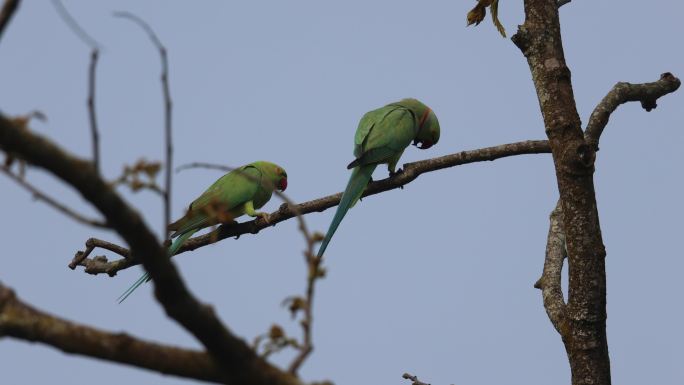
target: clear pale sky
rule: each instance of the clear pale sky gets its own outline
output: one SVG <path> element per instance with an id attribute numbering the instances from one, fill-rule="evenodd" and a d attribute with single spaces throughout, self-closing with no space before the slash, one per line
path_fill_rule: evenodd
<path id="1" fill-rule="evenodd" d="M 465 28 L 465 14 L 475 1 L 191 1 L 64 1 L 65 5 L 103 47 L 98 74 L 97 107 L 100 121 L 103 173 L 110 179 L 141 157 L 158 161 L 163 155 L 163 127 L 158 54 L 140 29 L 128 21 L 112 18 L 112 11 L 129 10 L 149 21 L 169 50 L 173 99 L 176 165 L 199 160 L 236 166 L 260 159 L 275 161 L 288 169 L 290 198 L 304 201 L 341 191 L 347 180 L 355 127 L 364 112 L 405 97 L 418 97 L 435 110 L 443 128 L 440 143 L 428 150 L 407 149 L 401 163 L 520 140 L 546 138 L 526 59 L 510 41 L 499 36 L 488 17 L 478 28 Z M 306 380 L 330 379 L 337 384 L 402 384 L 401 373 L 408 371 L 433 384 L 568 384 L 571 379 L 563 345 L 543 310 L 540 292 L 532 287 L 541 272 L 549 214 L 558 196 L 550 155 L 529 155 L 449 169 L 424 175 L 404 188 L 364 199 L 346 217 L 326 253 L 328 277 L 318 285 L 315 307 L 315 351 L 301 371 Z M 595 180 L 608 269 L 608 334 L 614 384 L 680 384 L 684 382 L 684 316 L 682 297 L 684 190 L 681 169 L 684 159 L 684 91 L 659 99 L 658 108 L 648 114 L 636 103 L 624 105 L 613 115 L 602 139 Z M 34 306 L 72 320 L 165 343 L 197 348 L 199 343 L 164 315 L 147 284 L 119 306 L 114 299 L 140 275 L 140 268 L 127 269 L 114 278 L 69 270 L 67 264 L 89 236 L 119 242 L 118 236 L 76 224 L 32 197 L 11 181 L 0 176 L 0 238 L 3 244 L 0 279 Z M 580 116 L 585 124 L 594 106 L 617 81 L 655 81 L 665 70 L 684 77 L 682 1 L 672 0 L 641 2 L 575 0 L 561 9 L 562 31 Z M 81 157 L 91 156 L 85 100 L 89 50 L 62 22 L 49 1 L 26 0 L 0 42 L 0 110 L 9 115 L 40 109 L 49 121 L 31 126 Z M 213 305 L 231 330 L 250 341 L 276 321 L 294 335 L 300 330 L 280 303 L 285 297 L 304 292 L 305 267 L 301 254 L 304 244 L 293 220 L 253 236 L 230 239 L 174 259 L 193 293 Z M 68 355 L 49 347 L 4 338 L 0 342 L 0 376 L 6 384 L 70 383 L 75 384 L 187 384 L 191 382 L 121 365 Z M 195 169 L 174 175 L 174 218 L 221 173 Z M 30 169 L 27 179 L 82 212 L 96 214 L 74 191 L 39 170 Z M 160 230 L 162 204 L 154 194 L 120 190 L 144 215 L 151 227 Z M 502 1 L 499 15 L 510 36 L 523 21 L 523 1 Z M 307 215 L 308 226 L 324 232 L 334 212 Z M 273 357 L 277 364 L 289 363 L 292 353 Z M 271 212 L 281 203 L 274 200 L 265 207 Z M 385 178 L 386 171 L 377 169 L 375 179 Z"/>

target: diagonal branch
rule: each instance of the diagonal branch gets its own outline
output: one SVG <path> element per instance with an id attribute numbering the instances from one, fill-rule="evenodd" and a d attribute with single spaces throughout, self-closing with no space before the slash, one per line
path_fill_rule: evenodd
<path id="1" fill-rule="evenodd" d="M 550 149 L 547 140 L 529 140 L 456 153 L 436 158 L 405 164 L 402 172 L 393 177 L 370 183 L 362 196 L 368 196 L 395 189 L 400 188 L 416 179 L 422 174 L 448 168 L 471 163 L 494 160 L 517 155 L 549 153 Z M 281 205 L 279 209 L 269 215 L 269 224 L 261 219 L 257 219 L 236 224 L 221 225 L 218 229 L 207 234 L 192 238 L 185 242 L 177 254 L 197 249 L 230 237 L 238 237 L 244 234 L 256 234 L 263 229 L 292 218 L 296 216 L 296 211 L 305 214 L 323 211 L 339 204 L 341 193 L 331 195 L 295 205 L 293 210 L 286 204 Z M 105 262 L 97 262 L 87 258 L 79 261 L 78 265 L 89 267 L 88 273 L 92 274 L 105 273 L 112 275 L 119 271 L 135 265 L 139 263 L 135 258 Z M 192 166 L 206 167 L 205 162 L 186 166 L 181 166 L 180 169 Z"/>
<path id="2" fill-rule="evenodd" d="M 585 138 L 588 144 L 597 150 L 600 137 L 609 120 L 610 116 L 620 105 L 628 102 L 637 101 L 641 102 L 642 107 L 648 112 L 657 107 L 657 99 L 677 90 L 681 84 L 680 80 L 670 73 L 666 72 L 661 75 L 659 80 L 651 83 L 633 84 L 624 82 L 620 82 L 615 85 L 594 109 L 590 117 L 585 133 Z"/>
<path id="3" fill-rule="evenodd" d="M 51 206 L 62 213 L 78 222 L 83 224 L 100 228 L 109 228 L 109 226 L 104 222 L 86 217 L 65 205 L 59 202 L 41 191 L 29 183 L 19 176 L 14 174 L 4 167 L 0 167 L 0 171 L 16 182 L 18 184 L 30 192 L 35 200 L 40 200 Z"/>
<path id="4" fill-rule="evenodd" d="M 4 31 L 7 26 L 17 10 L 21 0 L 6 0 L 0 12 L 0 39 Z"/>
<path id="5" fill-rule="evenodd" d="M 141 261 L 154 282 L 156 298 L 162 305 L 168 315 L 179 323 L 202 343 L 214 359 L 218 360 L 227 378 L 238 383 L 271 384 L 299 384 L 296 379 L 274 367 L 258 357 L 254 353 L 244 341 L 236 337 L 225 327 L 210 307 L 199 302 L 186 288 L 177 270 L 166 255 L 166 250 L 157 240 L 140 215 L 126 204 L 123 200 L 101 177 L 88 162 L 70 155 L 48 140 L 16 125 L 0 114 L 0 149 L 8 151 L 34 165 L 46 169 L 79 191 L 82 196 L 96 207 L 111 225 L 131 247 L 131 257 Z"/>
<path id="6" fill-rule="evenodd" d="M 0 337 L 7 336 L 31 342 L 39 342 L 56 348 L 64 352 L 98 358 L 103 360 L 131 365 L 135 367 L 149 369 L 160 373 L 213 382 L 223 382 L 222 373 L 210 356 L 203 352 L 163 345 L 138 339 L 123 333 L 112 333 L 75 323 L 50 315 L 30 306 L 17 297 L 13 291 L 0 283 Z"/>

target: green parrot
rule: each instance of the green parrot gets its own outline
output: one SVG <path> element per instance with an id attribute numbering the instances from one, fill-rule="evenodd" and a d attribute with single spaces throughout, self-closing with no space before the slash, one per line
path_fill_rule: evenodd
<path id="1" fill-rule="evenodd" d="M 390 176 L 397 174 L 395 168 L 404 150 L 412 143 L 422 149 L 429 148 L 438 142 L 440 135 L 440 128 L 438 120 L 434 112 L 426 105 L 415 99 L 404 99 L 400 101 L 366 113 L 360 121 L 354 137 L 354 155 L 356 159 L 348 165 L 346 169 L 353 169 L 352 173 L 330 226 L 321 244 L 317 254 L 319 258 L 323 255 L 332 237 L 346 213 L 359 199 L 370 180 L 373 172 L 378 164 L 387 163 Z"/>
<path id="2" fill-rule="evenodd" d="M 199 230 L 216 224 L 230 222 L 239 217 L 246 214 L 252 217 L 263 217 L 268 223 L 268 214 L 256 211 L 267 203 L 270 199 L 274 190 L 284 191 L 287 187 L 287 175 L 284 169 L 273 163 L 265 161 L 257 161 L 240 167 L 224 175 L 215 182 L 198 198 L 191 203 L 185 215 L 181 218 L 167 227 L 173 232 L 169 238 L 176 238 L 168 249 L 168 255 L 173 256 L 187 239 Z M 123 302 L 134 290 L 144 283 L 150 280 L 149 275 L 145 273 L 117 299 L 119 303 Z"/>

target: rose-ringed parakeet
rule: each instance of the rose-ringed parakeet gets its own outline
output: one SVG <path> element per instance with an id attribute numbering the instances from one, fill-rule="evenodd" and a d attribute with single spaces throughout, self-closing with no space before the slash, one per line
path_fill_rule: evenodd
<path id="1" fill-rule="evenodd" d="M 265 161 L 258 161 L 238 168 L 224 175 L 211 185 L 201 196 L 191 203 L 185 215 L 175 222 L 170 224 L 168 229 L 173 232 L 169 238 L 176 238 L 168 249 L 168 255 L 173 256 L 187 239 L 199 230 L 220 223 L 230 222 L 239 217 L 246 214 L 252 217 L 261 217 L 268 221 L 268 214 L 256 211 L 269 201 L 275 189 L 283 191 L 287 188 L 287 175 L 284 169 L 273 163 Z M 149 281 L 149 275 L 146 273 L 129 288 L 118 298 L 119 304 L 123 301 L 138 287 L 145 282 Z"/>
<path id="2" fill-rule="evenodd" d="M 422 149 L 426 149 L 438 142 L 440 135 L 440 129 L 438 120 L 434 112 L 421 102 L 415 99 L 404 99 L 400 101 L 366 113 L 360 121 L 354 139 L 354 155 L 356 159 L 346 167 L 353 170 L 329 228 L 321 244 L 317 256 L 321 257 L 325 251 L 332 237 L 346 213 L 358 201 L 371 178 L 373 172 L 378 164 L 387 163 L 390 176 L 396 175 L 395 168 L 404 150 L 412 143 Z"/>

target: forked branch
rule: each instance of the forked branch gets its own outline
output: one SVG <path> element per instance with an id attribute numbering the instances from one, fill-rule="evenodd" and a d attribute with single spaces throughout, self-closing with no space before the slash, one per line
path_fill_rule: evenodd
<path id="1" fill-rule="evenodd" d="M 638 101 L 646 111 L 650 111 L 656 107 L 657 99 L 677 90 L 680 85 L 680 80 L 668 72 L 661 75 L 659 80 L 651 83 L 634 84 L 623 82 L 618 82 L 596 107 L 592 113 L 585 131 L 585 139 L 589 145 L 598 150 L 599 141 L 612 113 L 622 104 L 633 101 Z M 561 286 L 561 273 L 564 261 L 567 257 L 565 234 L 563 230 L 562 209 L 559 201 L 550 216 L 550 222 L 543 273 L 541 278 L 533 285 L 542 291 L 544 307 L 551 322 L 561 335 L 565 336 L 565 311 L 566 307 Z"/>

